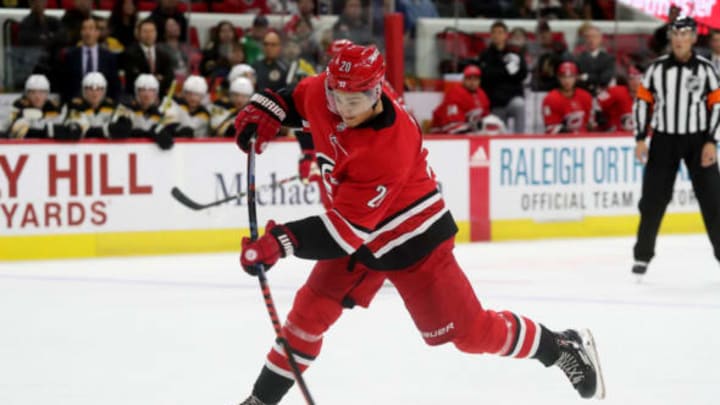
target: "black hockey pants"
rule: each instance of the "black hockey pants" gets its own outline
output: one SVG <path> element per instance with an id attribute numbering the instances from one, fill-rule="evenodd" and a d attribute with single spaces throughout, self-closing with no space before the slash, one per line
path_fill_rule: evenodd
<path id="1" fill-rule="evenodd" d="M 701 166 L 701 154 L 704 143 L 703 135 L 675 135 L 655 134 L 650 144 L 648 159 L 643 178 L 642 195 L 639 203 L 640 221 L 634 252 L 634 260 L 649 261 L 653 256 L 658 230 L 667 206 L 672 199 L 674 182 L 679 168 L 680 161 L 684 160 L 690 176 L 695 195 L 698 201 L 707 232 L 714 249 L 714 256 L 720 261 L 720 174 L 717 163 L 705 168 Z"/>

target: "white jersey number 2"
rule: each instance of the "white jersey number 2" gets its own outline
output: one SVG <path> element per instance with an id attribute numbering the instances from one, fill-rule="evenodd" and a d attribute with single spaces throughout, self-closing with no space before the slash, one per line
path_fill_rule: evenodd
<path id="1" fill-rule="evenodd" d="M 372 208 L 377 208 L 382 202 L 385 198 L 387 194 L 387 189 L 384 185 L 380 185 L 376 187 L 376 192 L 377 190 L 378 194 L 370 200 L 368 201 L 367 205 Z"/>

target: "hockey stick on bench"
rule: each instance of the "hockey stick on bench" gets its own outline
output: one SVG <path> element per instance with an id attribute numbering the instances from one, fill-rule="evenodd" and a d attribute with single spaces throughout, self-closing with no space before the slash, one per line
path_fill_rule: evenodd
<path id="1" fill-rule="evenodd" d="M 247 193 L 243 192 L 208 203 L 204 204 L 199 203 L 193 200 L 184 193 L 177 187 L 173 187 L 171 190 L 171 195 L 181 204 L 193 210 L 201 210 L 213 207 L 244 197 Z M 260 189 L 265 190 L 285 184 L 299 179 L 299 175 L 295 175 L 281 180 L 274 184 L 261 186 Z"/>
<path id="2" fill-rule="evenodd" d="M 258 263 L 257 268 L 257 275 L 268 313 L 270 317 L 275 333 L 277 342 L 282 348 L 291 368 L 295 380 L 307 404 L 311 405 L 315 404 L 307 387 L 289 343 L 284 335 L 277 311 L 271 293 L 265 273 L 264 265 Z M 255 139 L 252 138 L 249 145 L 247 159 L 247 189 L 250 236 L 252 240 L 256 240 L 259 236 L 257 220 L 256 205 L 255 164 Z"/>

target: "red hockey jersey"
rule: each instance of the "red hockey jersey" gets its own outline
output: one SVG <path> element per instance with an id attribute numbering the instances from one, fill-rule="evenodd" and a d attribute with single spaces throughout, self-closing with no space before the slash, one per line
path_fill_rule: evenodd
<path id="1" fill-rule="evenodd" d="M 432 122 L 433 132 L 452 133 L 459 133 L 477 130 L 480 126 L 482 118 L 489 114 L 490 104 L 485 92 L 480 88 L 476 92 L 471 92 L 462 85 L 458 85 L 450 88 L 447 92 L 442 102 L 433 112 L 433 117 Z"/>
<path id="2" fill-rule="evenodd" d="M 304 129 L 311 133 L 325 189 L 331 201 L 331 207 L 322 215 L 286 224 L 297 238 L 300 246 L 294 253 L 300 257 L 319 259 L 352 255 L 370 268 L 387 270 L 404 268 L 425 257 L 433 248 L 454 235 L 457 229 L 440 193 L 432 171 L 426 161 L 427 151 L 422 144 L 422 134 L 415 121 L 385 89 L 381 97 L 383 112 L 357 128 L 347 128 L 339 116 L 331 112 L 326 105 L 325 73 L 302 80 L 289 96 L 283 95 L 291 110 L 289 116 L 301 119 Z"/>
<path id="3" fill-rule="evenodd" d="M 557 89 L 550 91 L 544 99 L 542 108 L 546 133 L 572 133 L 587 130 L 592 110 L 592 96 L 586 91 L 582 89 L 576 88 L 571 98 L 566 97 Z"/>
<path id="4" fill-rule="evenodd" d="M 598 129 L 605 131 L 633 131 L 634 125 L 632 112 L 633 100 L 627 87 L 625 86 L 612 86 L 600 92 L 597 96 L 598 105 L 605 119 L 605 124 Z"/>

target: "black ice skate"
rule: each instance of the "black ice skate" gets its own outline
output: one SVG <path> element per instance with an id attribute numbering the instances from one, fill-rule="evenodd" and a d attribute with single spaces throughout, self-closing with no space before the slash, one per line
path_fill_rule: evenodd
<path id="1" fill-rule="evenodd" d="M 240 405 L 273 405 L 271 404 L 267 404 L 263 402 L 253 395 L 249 397 L 244 401 L 239 404 Z"/>
<path id="2" fill-rule="evenodd" d="M 584 329 L 579 331 L 569 330 L 556 334 L 556 339 L 560 353 L 558 360 L 555 363 L 566 375 L 574 387 L 583 398 L 590 398 L 603 399 L 605 395 L 605 387 L 601 369 L 593 337 L 589 330 Z"/>
<path id="3" fill-rule="evenodd" d="M 640 282 L 647 271 L 648 263 L 647 261 L 638 261 L 636 260 L 632 268 L 632 273 L 637 276 L 637 281 Z"/>

